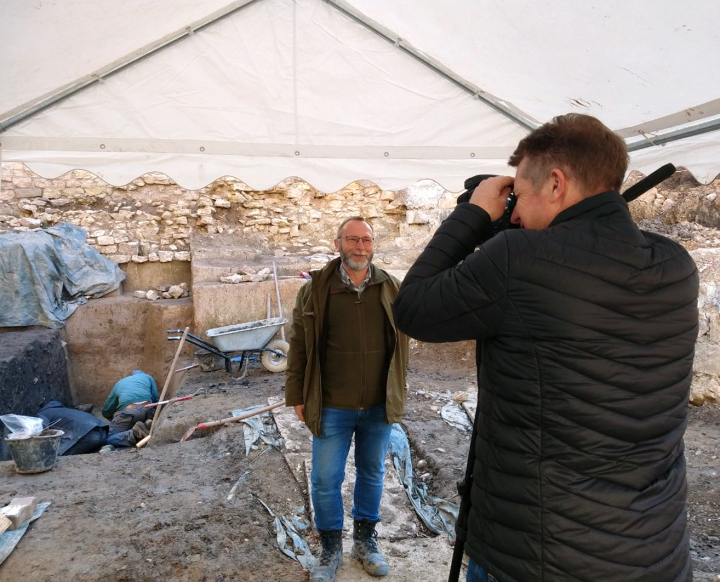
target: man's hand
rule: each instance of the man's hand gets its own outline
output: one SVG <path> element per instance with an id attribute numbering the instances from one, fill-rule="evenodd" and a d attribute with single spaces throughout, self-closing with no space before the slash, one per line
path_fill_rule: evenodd
<path id="1" fill-rule="evenodd" d="M 304 416 L 304 412 L 305 404 L 300 404 L 302 405 L 298 405 L 294 406 L 294 410 L 296 414 L 301 422 L 305 422 Z"/>
<path id="2" fill-rule="evenodd" d="M 509 176 L 498 176 L 483 180 L 474 190 L 469 202 L 478 206 L 485 210 L 488 214 L 493 222 L 501 218 L 505 210 L 507 201 L 507 197 L 510 193 L 514 182 L 514 178 Z"/>

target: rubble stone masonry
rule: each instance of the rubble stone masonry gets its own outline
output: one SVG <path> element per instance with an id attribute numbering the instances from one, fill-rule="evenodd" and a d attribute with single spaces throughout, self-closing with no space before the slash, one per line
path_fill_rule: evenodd
<path id="1" fill-rule="evenodd" d="M 335 229 L 341 220 L 352 215 L 361 215 L 371 220 L 382 248 L 387 252 L 422 248 L 440 222 L 454 207 L 457 195 L 428 180 L 399 191 L 384 191 L 369 181 L 356 182 L 335 193 L 322 193 L 300 179 L 288 178 L 269 191 L 255 191 L 236 178 L 224 177 L 199 190 L 185 190 L 163 174 L 149 173 L 124 186 L 112 186 L 87 171 L 75 170 L 55 179 L 42 178 L 18 162 L 2 163 L 0 191 L 0 233 L 50 226 L 59 222 L 69 222 L 85 228 L 88 234 L 88 243 L 116 263 L 190 261 L 191 238 L 195 233 L 214 234 L 226 233 L 257 249 L 258 253 L 303 254 L 331 251 Z M 720 227 L 720 179 L 706 186 L 697 184 L 689 174 L 678 174 L 659 188 L 652 190 L 630 206 L 636 220 L 659 218 L 663 222 L 676 224 L 689 221 L 713 230 Z M 711 241 L 718 232 L 710 232 Z"/>

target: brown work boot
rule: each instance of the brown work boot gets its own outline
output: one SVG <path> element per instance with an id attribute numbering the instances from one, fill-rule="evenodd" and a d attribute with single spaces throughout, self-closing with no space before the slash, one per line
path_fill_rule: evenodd
<path id="1" fill-rule="evenodd" d="M 334 582 L 337 569 L 342 566 L 342 530 L 329 530 L 327 531 L 319 531 L 321 538 L 322 548 L 322 552 L 317 564 L 312 568 L 310 582 Z"/>
<path id="2" fill-rule="evenodd" d="M 141 440 L 149 435 L 149 430 L 146 426 L 144 422 L 140 421 L 133 426 L 132 431 L 133 435 L 137 442 L 141 441 Z"/>

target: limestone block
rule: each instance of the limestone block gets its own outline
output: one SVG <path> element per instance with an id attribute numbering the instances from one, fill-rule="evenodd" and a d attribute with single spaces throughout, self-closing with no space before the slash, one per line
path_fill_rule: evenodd
<path id="1" fill-rule="evenodd" d="M 15 198 L 38 198 L 42 196 L 42 189 L 33 187 L 26 188 L 15 188 L 14 193 Z"/>
<path id="2" fill-rule="evenodd" d="M 29 188 L 33 186 L 32 179 L 28 177 L 17 177 L 12 179 L 12 183 L 18 188 Z"/>
<path id="3" fill-rule="evenodd" d="M 701 374 L 694 374 L 691 387 L 689 400 L 691 404 L 698 406 L 708 403 L 720 404 L 720 382 L 716 376 Z"/>
<path id="4" fill-rule="evenodd" d="M 116 244 L 125 243 L 129 242 L 129 237 L 127 236 L 115 236 L 114 239 L 114 243 Z"/>
<path id="5" fill-rule="evenodd" d="M 84 189 L 80 187 L 67 187 L 62 190 L 62 196 L 78 197 L 83 196 L 85 193 Z"/>
<path id="6" fill-rule="evenodd" d="M 10 519 L 4 515 L 5 514 L 0 513 L 0 535 L 12 527 L 12 523 Z"/>
<path id="7" fill-rule="evenodd" d="M 118 245 L 118 252 L 121 254 L 133 255 L 137 255 L 139 246 L 139 242 L 125 242 Z"/>
<path id="8" fill-rule="evenodd" d="M 207 226 L 213 225 L 215 221 L 213 217 L 208 215 L 200 215 L 198 219 L 198 224 L 201 225 L 209 225 Z"/>
<path id="9" fill-rule="evenodd" d="M 137 298 L 143 299 L 146 298 L 146 291 L 142 290 L 137 290 L 132 294 Z"/>
<path id="10" fill-rule="evenodd" d="M 100 246 L 99 251 L 101 253 L 106 255 L 110 255 L 117 254 L 117 245 L 112 245 L 104 246 Z"/>
<path id="11" fill-rule="evenodd" d="M 156 252 L 151 252 L 150 254 L 149 252 L 148 258 L 149 262 L 158 262 L 161 260 Z"/>
<path id="12" fill-rule="evenodd" d="M 334 251 L 328 247 L 326 246 L 316 246 L 311 248 L 311 252 L 314 254 L 330 254 L 334 253 Z"/>
<path id="13" fill-rule="evenodd" d="M 123 264 L 131 262 L 131 255 L 115 254 L 113 255 L 108 255 L 107 258 L 118 264 Z"/>
<path id="14" fill-rule="evenodd" d="M 115 244 L 115 240 L 112 236 L 102 235 L 94 235 L 97 239 L 97 244 L 101 246 L 106 246 Z M 104 231 L 99 231 L 102 232 Z"/>
<path id="15" fill-rule="evenodd" d="M 34 215 L 37 211 L 37 206 L 32 204 L 22 203 L 20 205 L 20 209 L 24 211 L 29 212 Z"/>
<path id="16" fill-rule="evenodd" d="M 20 219 L 20 224 L 29 228 L 38 228 L 42 226 L 42 221 L 35 218 L 29 218 L 25 217 Z"/>
<path id="17" fill-rule="evenodd" d="M 233 273 L 232 275 L 220 277 L 220 281 L 224 283 L 235 284 L 240 283 L 244 281 L 243 276 L 237 273 Z"/>
<path id="18" fill-rule="evenodd" d="M 180 298 L 184 293 L 185 291 L 181 286 L 177 285 L 172 285 L 169 289 L 167 293 L 173 298 L 176 299 Z"/>
<path id="19" fill-rule="evenodd" d="M 149 259 L 148 256 L 137 255 L 133 255 L 131 261 L 137 263 L 143 263 L 148 262 Z"/>
<path id="20" fill-rule="evenodd" d="M 209 207 L 202 207 L 197 210 L 197 214 L 200 216 L 211 216 L 214 210 L 213 208 Z"/>
<path id="21" fill-rule="evenodd" d="M 243 203 L 243 207 L 246 208 L 251 209 L 264 208 L 264 204 L 260 201 L 250 200 L 250 201 Z"/>
<path id="22" fill-rule="evenodd" d="M 189 209 L 185 208 L 180 208 L 178 209 L 173 211 L 173 214 L 177 217 L 186 217 L 191 215 L 191 211 Z"/>
<path id="23" fill-rule="evenodd" d="M 70 200 L 66 198 L 58 198 L 56 199 L 51 199 L 50 202 L 53 207 L 62 207 L 71 204 L 71 200 Z"/>
<path id="24" fill-rule="evenodd" d="M 428 212 L 420 210 L 408 210 L 406 213 L 406 222 L 409 224 L 427 224 L 431 222 L 431 218 Z"/>
<path id="25" fill-rule="evenodd" d="M 153 301 L 157 300 L 160 296 L 158 292 L 154 290 L 148 290 L 145 295 L 146 299 Z"/>
<path id="26" fill-rule="evenodd" d="M 231 208 L 232 205 L 230 201 L 222 198 L 217 198 L 214 203 L 216 207 L 225 208 Z"/>
<path id="27" fill-rule="evenodd" d="M 169 262 L 173 260 L 173 255 L 175 254 L 171 251 L 158 251 L 158 255 L 160 263 L 161 262 Z"/>
<path id="28" fill-rule="evenodd" d="M 12 522 L 9 530 L 18 530 L 26 521 L 30 519 L 37 508 L 37 497 L 23 497 L 21 498 L 15 498 L 11 500 L 10 504 L 2 508 L 0 512 Z"/>
<path id="29" fill-rule="evenodd" d="M 61 197 L 61 193 L 59 190 L 52 188 L 44 188 L 42 194 L 43 198 L 48 199 L 56 199 Z"/>

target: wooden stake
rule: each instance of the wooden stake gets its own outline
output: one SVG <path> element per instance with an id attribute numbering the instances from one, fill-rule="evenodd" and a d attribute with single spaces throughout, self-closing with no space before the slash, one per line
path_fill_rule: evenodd
<path id="1" fill-rule="evenodd" d="M 275 284 L 278 307 L 278 313 L 280 318 L 282 318 L 283 314 L 278 280 L 275 261 L 273 259 L 273 269 Z M 285 338 L 284 326 L 283 325 L 280 329 L 281 334 L 281 338 L 284 342 Z"/>
<path id="2" fill-rule="evenodd" d="M 182 348 L 189 332 L 189 326 L 184 329 L 184 330 L 175 354 L 161 394 L 159 400 L 162 401 L 165 397 L 169 385 L 172 379 L 175 368 Z M 157 420 L 160 413 L 161 407 L 156 407 L 149 435 L 136 444 L 137 449 L 143 448 L 151 438 L 155 429 Z"/>

